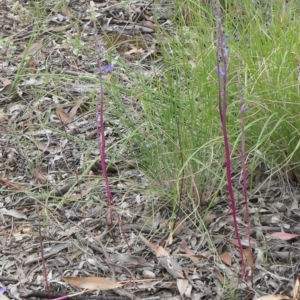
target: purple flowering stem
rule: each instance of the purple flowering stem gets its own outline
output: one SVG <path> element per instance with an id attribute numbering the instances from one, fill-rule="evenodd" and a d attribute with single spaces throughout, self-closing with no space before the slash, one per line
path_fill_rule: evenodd
<path id="1" fill-rule="evenodd" d="M 99 45 L 98 40 L 99 42 L 98 36 L 96 30 L 96 23 L 94 19 L 95 39 L 95 46 L 97 50 L 98 48 L 97 63 L 98 75 L 100 83 L 100 93 L 99 91 L 100 98 L 97 104 L 96 113 L 97 135 L 98 148 L 99 148 L 101 164 L 106 190 L 110 207 L 110 216 L 111 224 L 113 221 L 112 212 L 111 208 L 115 205 L 111 191 L 108 178 L 106 162 L 105 160 L 106 156 L 105 149 L 106 151 L 105 140 L 104 114 L 104 97 L 103 80 L 102 76 L 103 72 L 101 61 L 101 55 L 103 51 L 102 45 Z"/>
<path id="2" fill-rule="evenodd" d="M 97 122 L 97 136 L 98 146 L 100 150 L 101 161 L 101 165 L 104 179 L 110 206 L 114 206 L 114 203 L 109 183 L 107 171 L 106 160 L 105 162 L 106 155 L 105 151 L 106 147 L 105 140 L 105 135 L 104 114 L 104 89 L 103 91 L 102 66 L 100 57 L 99 53 L 97 59 L 98 74 L 100 81 L 100 101 L 98 102 L 97 113 L 97 120 L 100 116 L 100 120 L 101 121 Z"/>
<path id="3" fill-rule="evenodd" d="M 240 253 L 242 268 L 242 274 L 245 281 L 247 282 L 247 277 L 244 259 L 243 254 L 243 248 L 240 237 L 236 211 L 236 205 L 233 188 L 231 176 L 231 162 L 229 145 L 226 121 L 227 103 L 227 61 L 228 55 L 227 38 L 224 38 L 223 32 L 221 26 L 221 13 L 220 6 L 218 3 L 217 8 L 217 48 L 216 52 L 218 80 L 218 87 L 219 109 L 220 116 L 223 135 L 225 152 L 226 168 L 226 173 L 229 196 L 230 196 L 233 221 L 237 240 Z M 219 60 L 219 56 L 221 56 L 222 66 L 220 64 Z"/>
<path id="4" fill-rule="evenodd" d="M 105 158 L 106 157 L 105 152 L 105 138 L 104 115 L 104 95 L 103 80 L 102 76 L 104 72 L 112 71 L 114 67 L 108 65 L 102 68 L 101 59 L 101 55 L 103 52 L 103 46 L 99 43 L 99 39 L 97 33 L 97 29 L 95 17 L 93 19 L 93 24 L 95 32 L 94 34 L 95 40 L 95 47 L 98 51 L 97 59 L 97 63 L 98 75 L 100 83 L 100 92 L 99 90 L 100 98 L 97 103 L 96 114 L 97 134 L 97 138 L 98 146 L 100 154 L 101 165 L 107 193 L 110 207 L 110 216 L 111 224 L 113 224 L 113 211 L 112 209 L 115 205 L 111 191 L 108 178 L 107 169 Z M 130 250 L 130 246 L 127 240 L 121 218 L 121 215 L 116 211 L 117 216 L 121 233 L 129 250 Z"/>

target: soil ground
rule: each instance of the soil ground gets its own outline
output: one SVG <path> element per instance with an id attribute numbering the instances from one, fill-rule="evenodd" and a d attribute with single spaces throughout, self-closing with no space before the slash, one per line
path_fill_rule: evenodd
<path id="1" fill-rule="evenodd" d="M 76 296 L 72 299 L 201 299 L 206 300 L 253 299 L 259 295 L 284 293 L 291 296 L 294 285 L 294 278 L 299 272 L 299 207 L 300 191 L 283 180 L 268 177 L 268 168 L 256 175 L 256 189 L 250 198 L 252 219 L 251 242 L 254 260 L 249 256 L 244 202 L 239 198 L 237 208 L 249 283 L 241 281 L 242 271 L 234 233 L 229 201 L 226 193 L 220 195 L 203 220 L 196 220 L 179 213 L 174 232 L 170 234 L 172 212 L 168 206 L 159 208 L 162 199 L 148 191 L 149 183 L 147 178 L 136 166 L 135 160 L 126 149 L 122 150 L 116 141 L 127 135 L 114 112 L 114 101 L 106 93 L 105 128 L 107 148 L 111 147 L 107 161 L 113 161 L 108 170 L 110 183 L 118 213 L 111 213 L 102 176 L 97 139 L 96 112 L 99 93 L 99 81 L 97 76 L 94 25 L 91 15 L 91 3 L 96 17 L 99 41 L 110 54 L 111 62 L 103 56 L 102 66 L 113 65 L 113 71 L 104 73 L 103 80 L 108 84 L 116 77 L 123 86 L 131 82 L 122 68 L 113 63 L 121 58 L 129 68 L 136 68 L 138 62 L 146 67 L 151 65 L 154 56 L 158 55 L 156 41 L 157 25 L 171 32 L 174 7 L 171 1 L 130 2 L 108 1 L 72 1 L 61 5 L 54 1 L 36 2 L 7 0 L 1 2 L 0 75 L 1 85 L 0 94 L 0 242 L 0 286 L 8 288 L 2 299 L 47 299 L 49 291 L 52 299 L 82 291 L 85 281 L 68 284 L 62 277 L 98 277 L 113 280 L 108 282 L 89 278 L 86 282 L 99 291 Z M 131 109 L 137 99 L 123 95 L 123 100 Z M 195 204 L 191 209 L 201 214 L 203 207 Z"/>

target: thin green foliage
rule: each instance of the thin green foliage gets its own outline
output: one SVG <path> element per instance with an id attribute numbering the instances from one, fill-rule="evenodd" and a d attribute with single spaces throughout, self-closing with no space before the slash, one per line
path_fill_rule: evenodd
<path id="1" fill-rule="evenodd" d="M 180 182 L 184 181 L 184 193 L 187 198 L 193 198 L 208 189 L 219 186 L 214 173 L 224 172 L 223 166 L 222 134 L 220 130 L 216 101 L 218 93 L 215 74 L 214 37 L 215 28 L 212 6 L 192 1 L 177 1 L 177 9 L 174 21 L 175 32 L 171 37 L 164 30 L 158 36 L 162 57 L 158 62 L 153 62 L 151 77 L 142 76 L 140 72 L 131 74 L 135 89 L 127 91 L 132 98 L 136 97 L 141 110 L 139 114 L 124 113 L 133 134 L 130 139 L 140 166 L 163 189 L 168 189 L 175 206 L 180 196 Z M 241 146 L 241 131 L 239 119 L 239 105 L 238 78 L 242 77 L 243 94 L 250 109 L 245 116 L 246 157 L 252 157 L 253 166 L 262 161 L 284 164 L 287 170 L 293 169 L 293 176 L 297 175 L 299 156 L 298 146 L 300 122 L 294 112 L 299 110 L 298 91 L 298 55 L 297 46 L 299 39 L 296 29 L 299 22 L 295 15 L 294 2 L 283 8 L 280 0 L 265 4 L 245 3 L 236 1 L 235 6 L 229 5 L 224 13 L 224 28 L 231 38 L 230 42 L 231 54 L 228 82 L 228 135 L 230 143 L 234 145 L 231 150 L 232 156 L 239 155 L 236 151 Z M 205 167 L 205 171 L 199 164 L 199 160 Z M 263 157 L 256 154 L 263 153 Z"/>

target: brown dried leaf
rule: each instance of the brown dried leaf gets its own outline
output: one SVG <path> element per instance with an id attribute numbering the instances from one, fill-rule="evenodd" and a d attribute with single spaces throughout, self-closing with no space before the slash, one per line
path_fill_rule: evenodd
<path id="1" fill-rule="evenodd" d="M 65 30 L 71 26 L 69 25 L 62 25 L 60 26 L 52 26 L 48 28 L 47 29 L 45 32 L 61 32 Z"/>
<path id="2" fill-rule="evenodd" d="M 95 183 L 90 183 L 92 184 L 88 184 L 86 188 L 87 189 L 81 190 L 81 193 L 77 195 L 70 196 L 69 199 L 72 200 L 80 199 L 85 196 L 89 194 L 93 189 L 95 187 Z"/>
<path id="3" fill-rule="evenodd" d="M 11 182 L 10 180 L 4 177 L 3 177 L 1 178 L 0 179 L 0 184 L 7 186 L 9 188 L 16 190 L 23 190 L 24 188 Z"/>
<path id="4" fill-rule="evenodd" d="M 71 118 L 69 114 L 64 111 L 63 108 L 59 107 L 56 110 L 56 114 L 63 124 L 67 125 L 68 131 L 70 133 L 72 133 L 75 127 L 73 123 L 71 122 Z"/>
<path id="5" fill-rule="evenodd" d="M 23 57 L 25 55 L 33 55 L 37 53 L 43 46 L 43 40 L 36 42 L 31 45 L 29 49 L 25 49 L 25 51 L 19 55 L 19 58 Z"/>
<path id="6" fill-rule="evenodd" d="M 107 74 L 105 77 L 105 81 L 109 83 L 111 82 L 111 80 L 112 74 Z"/>
<path id="7" fill-rule="evenodd" d="M 263 296 L 255 300 L 277 300 L 288 299 L 293 300 L 293 299 L 285 295 L 265 295 L 267 296 Z"/>
<path id="8" fill-rule="evenodd" d="M 38 65 L 36 61 L 32 58 L 30 58 L 30 59 L 26 64 L 27 72 L 29 72 L 33 74 L 37 74 L 38 69 Z"/>
<path id="9" fill-rule="evenodd" d="M 82 106 L 83 102 L 82 103 L 82 98 L 79 98 L 75 105 L 72 108 L 69 112 L 69 114 L 70 118 L 74 118 L 76 116 L 78 109 Z"/>
<path id="10" fill-rule="evenodd" d="M 185 214 L 182 218 L 175 223 L 176 222 L 170 222 L 169 224 L 174 226 L 175 224 L 176 226 L 173 230 L 173 227 L 169 227 L 171 231 L 172 229 L 173 231 L 173 236 L 182 236 L 183 231 L 186 229 L 186 225 L 185 220 L 186 222 L 186 217 Z"/>
<path id="11" fill-rule="evenodd" d="M 187 244 L 185 240 L 182 240 L 181 246 L 183 250 L 184 250 L 186 254 L 188 254 L 193 262 L 193 263 L 197 263 L 196 264 L 200 262 L 200 260 L 196 257 L 195 256 L 194 252 L 189 249 Z"/>
<path id="12" fill-rule="evenodd" d="M 27 219 L 26 215 L 16 210 L 8 210 L 5 208 L 0 208 L 0 214 L 3 215 L 8 215 L 14 218 L 21 219 Z"/>
<path id="13" fill-rule="evenodd" d="M 149 21 L 142 21 L 138 22 L 138 25 L 145 27 L 150 28 L 154 30 L 156 29 L 156 26 L 153 22 Z"/>
<path id="14" fill-rule="evenodd" d="M 170 255 L 163 247 L 159 246 L 158 248 L 153 244 L 141 235 L 140 236 L 140 237 L 145 244 L 153 251 L 157 258 L 159 263 L 162 266 L 175 278 L 184 278 L 183 272 L 181 266 L 177 263 L 175 259 L 170 256 Z"/>
<path id="15" fill-rule="evenodd" d="M 268 235 L 274 238 L 277 238 L 281 240 L 285 241 L 299 237 L 299 235 L 295 234 L 288 233 L 282 232 L 275 232 L 271 234 Z"/>
<path id="16" fill-rule="evenodd" d="M 222 261 L 228 265 L 229 266 L 231 266 L 232 262 L 230 254 L 227 252 L 225 252 L 219 255 Z"/>
<path id="17" fill-rule="evenodd" d="M 214 214 L 209 214 L 207 215 L 206 215 L 204 219 L 204 223 L 206 226 L 212 222 L 216 217 L 216 215 Z"/>
<path id="18" fill-rule="evenodd" d="M 60 148 L 62 147 L 51 145 L 48 146 L 48 145 L 42 142 L 36 142 L 36 144 L 39 150 L 46 151 L 47 151 L 51 154 L 55 154 L 60 153 L 62 149 Z"/>
<path id="19" fill-rule="evenodd" d="M 294 287 L 293 292 L 293 299 L 298 299 L 299 290 L 300 282 L 300 276 L 298 275 L 296 275 Z"/>
<path id="20" fill-rule="evenodd" d="M 0 94 L 7 95 L 5 94 L 9 94 L 12 84 L 12 81 L 7 78 L 0 77 L 0 81 L 1 81 L 3 85 L 4 86 L 0 87 Z"/>
<path id="21" fill-rule="evenodd" d="M 227 279 L 228 278 L 224 277 L 218 269 L 214 269 L 215 274 L 216 276 L 222 284 L 226 285 Z"/>
<path id="22" fill-rule="evenodd" d="M 65 124 L 68 124 L 71 120 L 70 116 L 62 109 L 64 108 L 59 107 L 56 109 L 56 113 L 61 122 Z"/>
<path id="23" fill-rule="evenodd" d="M 178 277 L 177 282 L 177 287 L 179 292 L 182 298 L 183 296 L 184 298 L 184 294 L 188 286 L 188 280 L 186 279 L 179 279 Z"/>
<path id="24" fill-rule="evenodd" d="M 254 264 L 252 252 L 251 248 L 247 248 L 243 250 L 244 256 L 245 254 L 247 264 L 250 268 L 252 271 L 254 268 Z"/>
<path id="25" fill-rule="evenodd" d="M 158 260 L 159 264 L 165 268 L 174 278 L 184 278 L 183 272 L 181 267 L 177 262 L 175 259 L 170 256 L 167 256 L 163 257 L 159 257 Z"/>
<path id="26" fill-rule="evenodd" d="M 156 249 L 155 254 L 157 258 L 164 257 L 170 257 L 170 254 L 162 247 L 160 246 Z"/>
<path id="27" fill-rule="evenodd" d="M 0 76 L 0 79 L 4 86 L 10 85 L 12 82 L 10 79 L 6 78 Z"/>
<path id="28" fill-rule="evenodd" d="M 158 250 L 158 248 L 152 243 L 141 235 L 139 235 L 140 239 L 144 242 L 144 244 L 150 248 L 155 255 Z"/>
<path id="29" fill-rule="evenodd" d="M 72 20 L 72 16 L 70 12 L 69 7 L 67 5 L 63 5 L 63 7 L 61 9 L 61 13 L 70 21 Z"/>
<path id="30" fill-rule="evenodd" d="M 142 48 L 138 49 L 134 47 L 134 48 L 126 52 L 125 53 L 125 54 L 130 55 L 136 53 L 140 53 L 141 54 L 145 52 Z"/>
<path id="31" fill-rule="evenodd" d="M 35 180 L 37 183 L 41 183 L 44 184 L 48 181 L 47 176 L 43 174 L 41 170 L 39 168 L 35 168 L 34 170 L 33 168 L 32 174 L 35 178 Z"/>
<path id="32" fill-rule="evenodd" d="M 94 290 L 106 290 L 118 288 L 123 286 L 123 284 L 116 282 L 113 281 L 109 279 L 100 277 L 63 277 L 62 279 L 66 281 L 70 285 L 85 289 Z"/>

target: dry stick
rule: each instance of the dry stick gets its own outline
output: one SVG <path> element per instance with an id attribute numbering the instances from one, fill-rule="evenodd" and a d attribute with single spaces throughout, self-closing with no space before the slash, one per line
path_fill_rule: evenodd
<path id="1" fill-rule="evenodd" d="M 107 264 L 110 266 L 111 274 L 112 272 L 112 277 L 115 281 L 115 270 L 112 268 L 111 267 L 111 265 L 115 265 L 116 264 L 112 264 L 104 246 L 99 237 L 94 237 L 89 230 L 84 229 L 86 228 L 81 227 L 75 222 L 69 219 L 63 215 L 66 219 L 67 221 L 71 223 L 76 227 L 80 229 L 86 233 L 86 234 L 92 238 L 100 245 L 102 252 L 107 260 Z M 130 299 L 134 299 L 138 300 L 140 298 L 136 297 L 135 297 L 130 293 L 125 290 L 121 289 L 116 289 L 113 291 L 119 295 L 119 296 L 123 296 L 128 298 Z M 52 213 L 53 213 L 52 210 L 46 207 L 45 206 L 46 209 Z M 127 270 L 133 278 L 133 274 L 126 268 Z M 74 244 L 77 247 L 81 250 L 83 250 L 80 248 Z M 114 299 L 113 297 L 109 299 Z"/>
<path id="2" fill-rule="evenodd" d="M 154 3 L 154 0 L 153 0 L 149 2 L 138 14 L 130 31 L 130 33 L 132 33 L 135 27 L 137 22 L 138 22 L 138 20 L 141 16 L 146 10 L 148 7 Z"/>
<path id="3" fill-rule="evenodd" d="M 60 293 L 53 293 L 53 298 L 51 299 L 57 300 L 61 299 L 62 300 L 68 299 L 81 300 L 90 300 L 88 299 L 97 300 L 127 300 L 128 298 L 129 297 L 124 298 L 123 296 L 119 297 L 118 295 L 117 297 L 111 296 L 87 296 L 89 295 L 79 296 L 87 292 L 85 291 L 77 293 L 66 296 L 65 296 Z M 22 298 L 47 298 L 47 294 L 39 291 L 31 291 L 29 292 L 23 293 L 21 294 Z M 89 292 L 91 291 L 86 291 Z"/>
<path id="4" fill-rule="evenodd" d="M 111 263 L 110 258 L 101 240 L 99 236 L 95 237 L 94 238 L 100 246 L 107 261 L 107 263 L 110 267 L 111 274 L 112 280 L 116 281 L 116 277 L 114 268 L 111 267 Z"/>
<path id="5" fill-rule="evenodd" d="M 113 265 L 110 260 L 110 258 L 99 236 L 98 237 L 94 237 L 94 238 L 100 246 L 102 249 L 104 255 L 107 261 L 108 266 L 109 264 L 110 270 L 112 275 L 111 276 L 113 281 L 116 281 L 115 271 L 113 267 L 111 266 Z M 134 296 L 130 293 L 125 290 L 121 289 L 115 289 L 114 292 L 121 296 L 125 296 L 131 298 L 129 299 L 134 299 Z M 126 268 L 129 273 L 130 273 L 132 277 L 134 275 Z"/>
<path id="6" fill-rule="evenodd" d="M 102 251 L 101 251 L 104 255 L 107 261 L 107 263 L 110 267 L 111 273 L 112 273 L 112 277 L 115 281 L 115 271 L 111 266 L 116 264 L 112 264 L 109 257 L 107 252 L 104 246 L 99 237 L 94 237 L 89 230 L 84 229 L 86 228 L 81 227 L 75 222 L 69 219 L 63 215 L 66 219 L 67 221 L 71 223 L 76 227 L 82 230 L 89 236 L 93 238 L 100 246 Z M 117 290 L 114 290 L 118 295 L 127 297 L 131 299 L 138 299 L 138 297 L 133 298 L 135 297 L 134 296 L 125 290 L 119 289 L 115 289 Z M 129 268 L 125 268 L 130 274 L 132 277 L 133 278 L 134 278 L 133 274 L 127 269 Z M 52 210 L 46 207 L 46 209 L 52 213 L 53 213 Z M 82 250 L 81 248 L 78 249 Z M 98 249 L 97 249 L 98 251 L 100 250 Z"/>
<path id="7" fill-rule="evenodd" d="M 67 126 L 72 123 L 74 122 L 73 117 L 69 122 L 65 123 L 63 121 L 60 117 L 61 116 L 58 116 L 61 122 L 62 127 L 67 139 L 68 139 L 68 134 L 66 130 L 66 126 Z M 81 199 L 83 199 L 83 194 L 77 170 L 75 172 L 75 176 L 77 181 L 80 193 Z M 69 171 L 72 173 L 72 171 L 70 169 L 68 164 L 66 162 L 66 165 Z M 62 158 L 65 160 L 65 157 Z M 73 204 L 76 205 L 76 204 L 77 203 Z M 69 117 L 69 114 L 68 115 Z"/>
<path id="8" fill-rule="evenodd" d="M 38 219 L 38 230 L 39 236 L 40 250 L 43 267 L 44 278 L 47 290 L 48 297 L 50 300 L 51 294 L 50 289 L 47 277 L 47 270 L 44 255 L 43 241 L 41 229 L 40 215 L 39 210 L 39 206 L 36 204 Z"/>
<path id="9" fill-rule="evenodd" d="M 121 267 L 127 270 L 127 271 L 131 276 L 134 282 L 134 276 L 132 272 L 126 267 L 121 265 L 119 265 L 112 263 L 108 254 L 105 247 L 104 246 L 99 236 L 98 236 L 94 238 L 100 246 L 105 257 L 107 261 L 107 263 L 110 267 L 110 268 L 112 275 L 112 277 L 111 275 L 113 281 L 116 281 L 115 271 L 113 267 L 112 269 L 112 265 L 119 267 Z M 135 282 L 134 283 L 135 285 Z"/>

